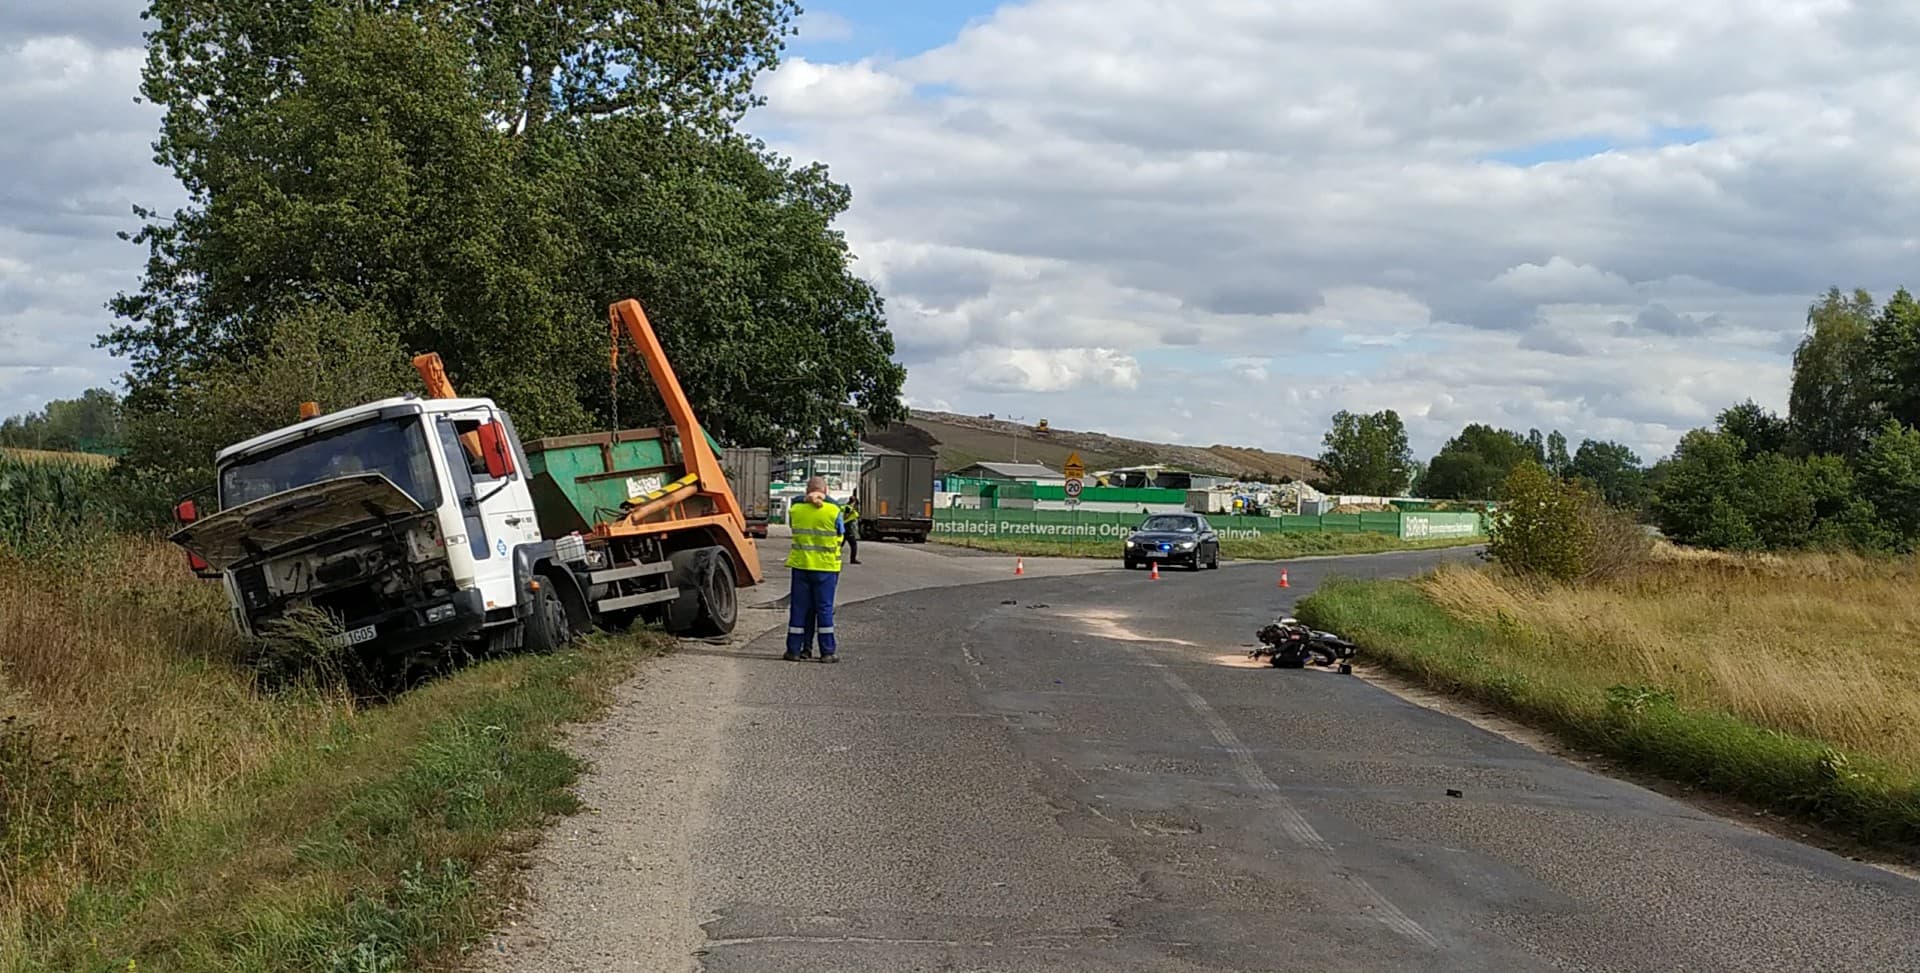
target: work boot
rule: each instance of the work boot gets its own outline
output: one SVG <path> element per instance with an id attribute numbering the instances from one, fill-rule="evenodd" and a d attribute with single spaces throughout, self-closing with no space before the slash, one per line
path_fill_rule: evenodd
<path id="1" fill-rule="evenodd" d="M 801 661 L 802 656 L 793 652 L 787 652 L 781 657 L 785 661 Z"/>
<path id="2" fill-rule="evenodd" d="M 810 648 L 801 650 L 797 655 L 797 659 L 808 660 L 813 659 L 813 653 Z"/>
<path id="3" fill-rule="evenodd" d="M 821 655 L 819 662 L 824 663 L 837 663 L 839 660 L 837 654 L 829 653 Z"/>

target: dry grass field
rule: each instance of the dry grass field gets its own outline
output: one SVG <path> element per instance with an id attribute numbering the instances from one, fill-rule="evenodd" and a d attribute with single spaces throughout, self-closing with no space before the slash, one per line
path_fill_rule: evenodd
<path id="1" fill-rule="evenodd" d="M 1369 658 L 1437 689 L 1467 696 L 1656 773 L 1830 824 L 1865 840 L 1920 845 L 1920 562 L 1819 554 L 1747 557 L 1658 548 L 1651 559 L 1611 581 L 1577 586 L 1541 585 L 1493 571 L 1450 565 L 1412 582 L 1341 582 L 1325 587 L 1301 605 L 1303 617 L 1358 639 Z"/>

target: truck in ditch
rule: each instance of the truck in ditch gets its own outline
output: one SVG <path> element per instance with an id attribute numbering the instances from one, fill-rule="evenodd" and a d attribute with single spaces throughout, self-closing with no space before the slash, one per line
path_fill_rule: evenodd
<path id="1" fill-rule="evenodd" d="M 860 476 L 857 497 L 860 513 L 858 524 L 861 540 L 876 540 L 894 537 L 917 543 L 926 541 L 933 528 L 934 456 L 883 453 L 865 459 Z"/>
<path id="2" fill-rule="evenodd" d="M 216 454 L 218 512 L 203 517 L 192 499 L 179 504 L 174 542 L 185 548 L 195 572 L 224 582 L 237 626 L 251 635 L 299 606 L 320 609 L 339 626 L 338 642 L 375 654 L 416 657 L 459 642 L 549 651 L 598 625 L 617 627 L 647 619 L 676 632 L 715 636 L 731 631 L 737 618 L 738 590 L 763 580 L 757 549 L 718 458 L 718 447 L 700 426 L 638 301 L 615 303 L 609 315 L 638 348 L 672 420 L 671 428 L 631 430 L 521 442 L 507 412 L 489 399 L 456 397 L 436 354 L 414 360 L 429 394 L 378 400 L 323 415 L 310 402 L 300 422 L 227 447 Z"/>

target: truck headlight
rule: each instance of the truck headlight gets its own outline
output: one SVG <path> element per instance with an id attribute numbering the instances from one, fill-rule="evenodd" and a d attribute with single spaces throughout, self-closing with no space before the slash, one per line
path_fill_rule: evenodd
<path id="1" fill-rule="evenodd" d="M 427 609 L 425 615 L 428 623 L 438 623 L 452 618 L 456 612 L 452 604 L 441 604 Z"/>

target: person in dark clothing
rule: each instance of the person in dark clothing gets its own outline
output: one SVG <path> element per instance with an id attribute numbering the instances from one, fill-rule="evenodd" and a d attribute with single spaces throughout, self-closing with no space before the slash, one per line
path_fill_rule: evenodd
<path id="1" fill-rule="evenodd" d="M 850 564 L 859 564 L 857 549 L 858 545 L 858 537 L 857 522 L 859 517 L 858 496 L 855 494 L 850 496 L 846 504 L 841 506 L 841 511 L 844 522 L 844 542 L 848 551 Z"/>

